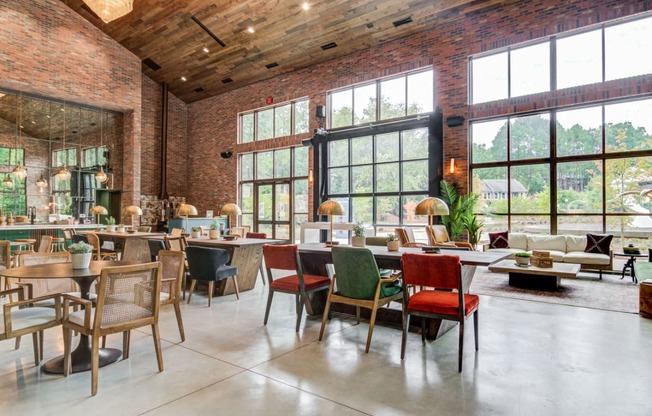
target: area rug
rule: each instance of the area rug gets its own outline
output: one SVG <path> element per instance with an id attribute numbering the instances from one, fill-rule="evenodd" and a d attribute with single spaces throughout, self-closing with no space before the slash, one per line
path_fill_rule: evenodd
<path id="1" fill-rule="evenodd" d="M 631 313 L 638 313 L 638 286 L 632 283 L 631 279 L 628 275 L 622 281 L 618 275 L 603 274 L 603 279 L 599 281 L 597 273 L 580 273 L 576 279 L 568 278 L 562 278 L 559 290 L 555 292 L 551 292 L 528 289 L 516 288 L 508 285 L 508 275 L 504 273 L 493 273 L 485 267 L 478 267 L 471 285 L 470 292 L 476 294 L 520 299 L 613 311 Z"/>

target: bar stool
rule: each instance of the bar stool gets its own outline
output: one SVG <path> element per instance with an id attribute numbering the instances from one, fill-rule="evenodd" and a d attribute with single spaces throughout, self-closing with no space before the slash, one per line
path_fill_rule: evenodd
<path id="1" fill-rule="evenodd" d="M 14 242 L 19 243 L 25 243 L 20 245 L 19 246 L 19 250 L 33 250 L 35 244 L 37 240 L 36 239 L 26 238 L 19 238 L 14 240 Z"/>
<path id="2" fill-rule="evenodd" d="M 65 238 L 57 237 L 53 237 L 52 240 L 50 252 L 59 252 L 66 251 L 65 246 L 66 241 Z"/>

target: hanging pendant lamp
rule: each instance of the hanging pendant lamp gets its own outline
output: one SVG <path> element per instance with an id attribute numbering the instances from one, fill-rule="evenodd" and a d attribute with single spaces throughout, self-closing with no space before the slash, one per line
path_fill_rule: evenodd
<path id="1" fill-rule="evenodd" d="M 56 173 L 57 178 L 61 181 L 66 181 L 70 179 L 71 178 L 71 174 L 69 170 L 64 166 L 61 166 L 59 170 Z M 66 122 L 65 105 L 65 101 L 63 111 L 64 112 L 63 119 L 63 139 L 62 150 L 65 151 L 66 147 L 65 148 L 66 130 Z"/>
<path id="2" fill-rule="evenodd" d="M 24 180 L 27 176 L 27 172 L 26 170 L 17 159 L 18 149 L 19 137 L 22 138 L 22 131 L 23 127 L 22 122 L 22 103 L 23 105 L 22 92 L 19 97 L 19 114 L 15 144 L 14 152 L 17 163 L 16 167 L 13 169 L 12 174 L 18 182 Z M 13 180 L 12 185 L 13 187 Z"/>

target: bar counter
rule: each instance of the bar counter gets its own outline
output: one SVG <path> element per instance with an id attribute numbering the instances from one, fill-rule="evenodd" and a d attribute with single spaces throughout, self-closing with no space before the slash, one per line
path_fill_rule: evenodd
<path id="1" fill-rule="evenodd" d="M 33 225 L 28 223 L 18 223 L 20 224 L 8 225 L 0 225 L 0 240 L 10 240 L 12 241 L 18 238 L 31 238 L 40 241 L 42 235 L 47 235 L 55 237 L 63 237 L 62 229 L 71 228 L 77 230 L 90 230 L 100 228 L 105 228 L 105 225 L 89 224 L 79 224 L 73 225 L 63 224 L 37 223 Z"/>

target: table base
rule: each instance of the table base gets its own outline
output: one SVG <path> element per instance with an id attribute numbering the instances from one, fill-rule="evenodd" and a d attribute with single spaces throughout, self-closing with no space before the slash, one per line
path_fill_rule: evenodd
<path id="1" fill-rule="evenodd" d="M 530 289 L 553 291 L 557 291 L 560 285 L 561 278 L 557 276 L 551 276 L 532 274 L 525 273 L 509 272 L 509 286 Z"/>
<path id="2" fill-rule="evenodd" d="M 80 340 L 80 344 L 71 352 L 72 373 L 82 372 L 91 370 L 91 349 L 89 343 Z M 99 348 L 99 368 L 118 361 L 122 355 L 121 350 L 112 348 Z M 55 374 L 63 374 L 63 368 L 64 357 L 60 356 L 50 360 L 41 367 L 43 372 Z M 84 336 L 80 337 L 89 338 Z"/>

